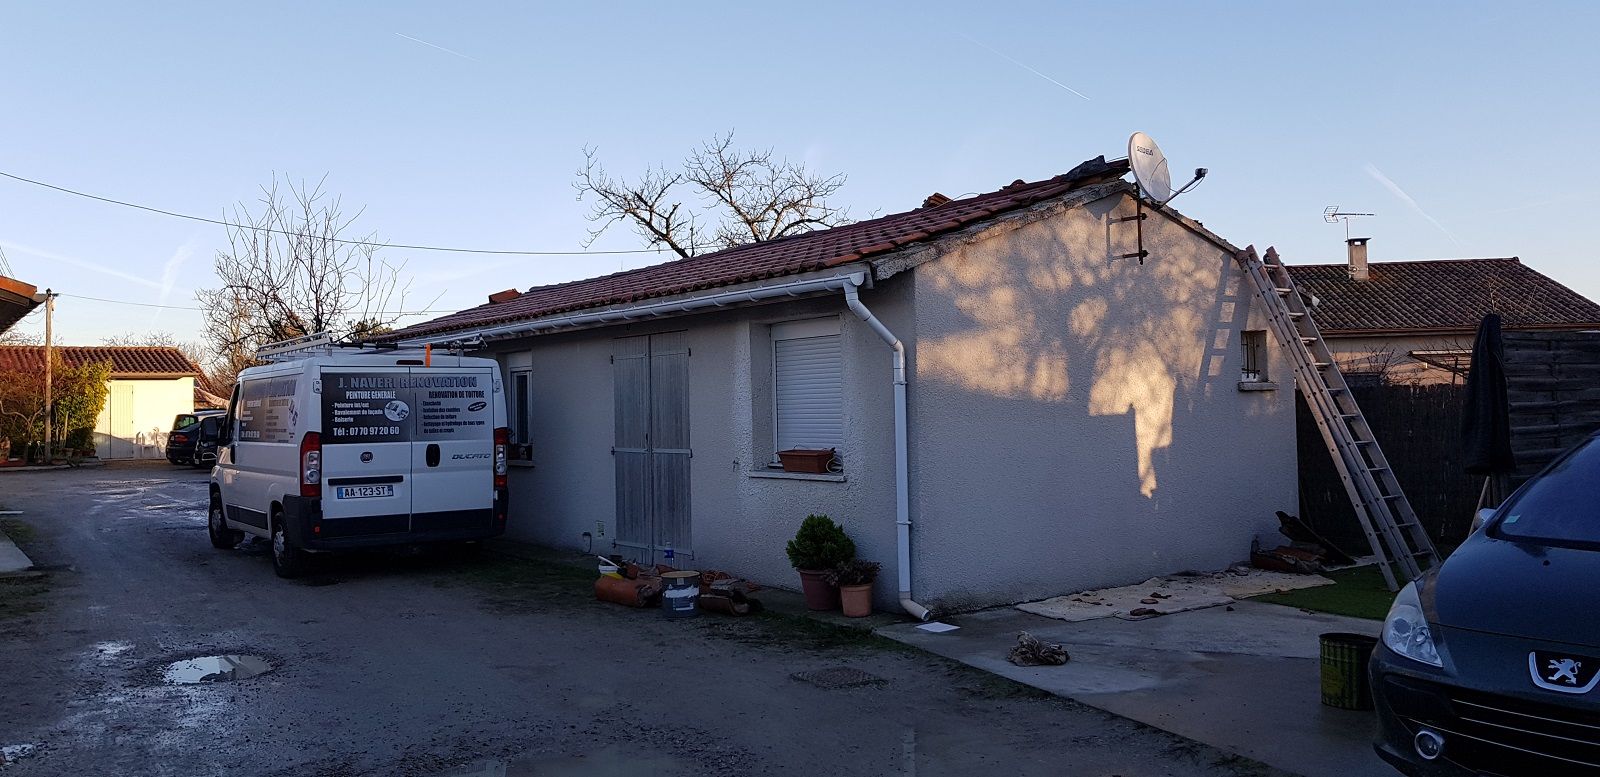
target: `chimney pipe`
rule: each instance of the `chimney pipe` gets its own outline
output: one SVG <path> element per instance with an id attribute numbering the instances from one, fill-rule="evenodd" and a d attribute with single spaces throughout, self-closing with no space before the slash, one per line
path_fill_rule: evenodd
<path id="1" fill-rule="evenodd" d="M 1347 238 L 1346 242 L 1348 247 L 1348 269 L 1351 279 L 1360 282 L 1369 280 L 1369 271 L 1367 257 L 1367 244 L 1370 238 Z"/>

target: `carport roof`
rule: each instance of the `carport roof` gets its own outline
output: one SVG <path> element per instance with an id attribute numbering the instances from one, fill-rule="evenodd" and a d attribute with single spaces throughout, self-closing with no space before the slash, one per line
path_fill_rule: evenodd
<path id="1" fill-rule="evenodd" d="M 54 348 L 70 367 L 92 362 L 109 361 L 113 364 L 112 378 L 171 378 L 200 375 L 200 369 L 176 347 L 154 346 L 138 346 L 134 347 L 106 346 L 83 347 L 63 346 Z M 0 371 L 19 372 L 40 371 L 44 366 L 44 346 L 0 346 Z"/>
<path id="2" fill-rule="evenodd" d="M 6 276 L 0 276 L 0 332 L 4 332 L 28 314 L 43 301 L 35 286 Z"/>

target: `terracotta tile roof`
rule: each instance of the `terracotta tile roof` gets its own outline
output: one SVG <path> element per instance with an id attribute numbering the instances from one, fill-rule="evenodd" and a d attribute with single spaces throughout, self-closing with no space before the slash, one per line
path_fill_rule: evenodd
<path id="1" fill-rule="evenodd" d="M 109 361 L 113 364 L 112 377 L 151 376 L 163 376 L 178 377 L 199 375 L 200 371 L 178 348 L 149 346 L 125 347 L 102 346 L 98 347 L 83 347 L 61 346 L 56 348 L 66 363 L 74 366 L 88 362 Z M 0 371 L 29 371 L 42 370 L 44 365 L 44 346 L 0 346 Z"/>
<path id="2" fill-rule="evenodd" d="M 1005 213 L 1065 195 L 1075 189 L 1125 175 L 1126 161 L 1107 162 L 1101 157 L 1080 164 L 1068 173 L 1037 182 L 1017 181 L 997 191 L 855 223 L 764 242 L 746 244 L 707 254 L 590 279 L 533 288 L 505 301 L 486 304 L 402 329 L 383 338 L 389 340 L 534 319 L 573 311 L 625 303 L 818 270 L 850 263 L 973 225 Z"/>
<path id="3" fill-rule="evenodd" d="M 1370 280 L 1358 282 L 1350 279 L 1346 264 L 1288 266 L 1297 286 L 1321 299 L 1313 314 L 1320 328 L 1329 334 L 1429 330 L 1473 331 L 1487 312 L 1500 312 L 1508 329 L 1568 328 L 1600 327 L 1600 306 L 1514 258 L 1381 262 L 1369 262 Z"/>

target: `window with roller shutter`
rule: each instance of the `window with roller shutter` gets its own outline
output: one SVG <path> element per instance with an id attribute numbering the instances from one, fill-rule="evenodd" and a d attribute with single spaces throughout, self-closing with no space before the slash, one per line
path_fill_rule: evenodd
<path id="1" fill-rule="evenodd" d="M 793 449 L 840 449 L 843 443 L 843 388 L 842 347 L 839 318 L 832 317 L 772 325 L 775 451 Z"/>

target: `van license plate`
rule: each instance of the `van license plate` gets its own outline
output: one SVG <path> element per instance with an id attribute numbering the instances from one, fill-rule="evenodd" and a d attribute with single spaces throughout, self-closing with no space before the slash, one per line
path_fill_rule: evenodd
<path id="1" fill-rule="evenodd" d="M 394 496 L 394 486 L 389 484 L 379 485 L 341 486 L 336 488 L 335 494 L 337 499 L 352 499 Z"/>

